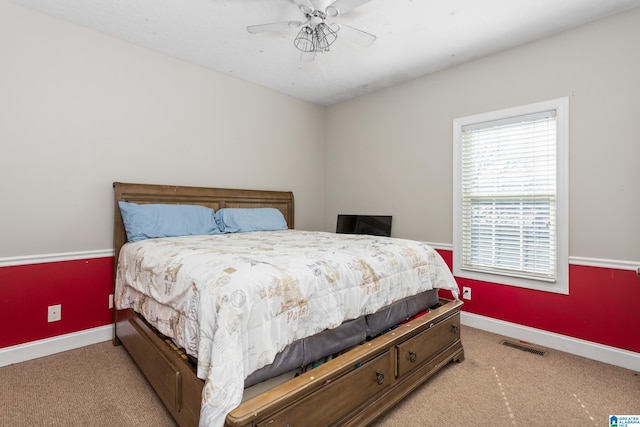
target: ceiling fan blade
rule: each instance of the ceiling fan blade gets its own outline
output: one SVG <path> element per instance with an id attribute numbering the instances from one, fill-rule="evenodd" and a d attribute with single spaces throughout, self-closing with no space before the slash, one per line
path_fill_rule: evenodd
<path id="1" fill-rule="evenodd" d="M 309 0 L 290 0 L 294 3 L 305 13 L 309 13 L 313 12 L 314 8 L 312 4 L 311 4 Z"/>
<path id="2" fill-rule="evenodd" d="M 315 10 L 319 10 L 320 11 L 324 10 L 325 5 L 328 3 L 326 0 L 309 0 L 309 1 Z"/>
<path id="3" fill-rule="evenodd" d="M 298 28 L 303 24 L 302 21 L 288 21 L 284 22 L 280 22 L 263 24 L 247 26 L 247 31 L 252 34 L 256 34 L 260 33 L 280 30 L 284 30 L 292 28 Z"/>
<path id="4" fill-rule="evenodd" d="M 344 38 L 355 43 L 365 47 L 371 46 L 377 38 L 375 35 L 369 33 L 351 26 L 344 24 L 331 23 L 331 28 L 338 33 L 338 39 L 341 39 L 344 35 Z"/>
<path id="5" fill-rule="evenodd" d="M 334 17 L 340 14 L 344 14 L 372 0 L 336 0 L 327 7 L 326 12 L 328 16 Z"/>

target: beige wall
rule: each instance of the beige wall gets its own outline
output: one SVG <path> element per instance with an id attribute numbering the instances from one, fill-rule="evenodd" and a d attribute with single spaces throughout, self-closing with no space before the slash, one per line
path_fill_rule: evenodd
<path id="1" fill-rule="evenodd" d="M 373 213 L 394 215 L 393 235 L 448 244 L 452 242 L 452 118 L 564 96 L 570 97 L 570 256 L 640 261 L 640 141 L 640 59 L 636 44 L 640 37 L 640 8 L 527 45 L 326 109 L 123 42 L 113 38 L 0 0 L 0 197 L 3 203 L 0 226 L 0 257 L 112 248 L 112 181 L 120 181 L 293 190 L 296 196 L 296 228 L 334 230 L 336 213 Z"/>
<path id="2" fill-rule="evenodd" d="M 0 228 L 0 257 L 96 250 L 112 248 L 112 182 L 116 181 L 283 190 L 293 190 L 296 201 L 296 227 L 311 229 L 321 228 L 323 222 L 325 109 L 113 38 L 18 6 L 5 0 L 0 0 L 0 198 L 2 205 Z"/>
<path id="3" fill-rule="evenodd" d="M 640 8 L 571 30 L 565 33 L 409 82 L 402 85 L 328 108 L 327 133 L 325 229 L 334 229 L 336 213 L 374 213 L 394 215 L 393 235 L 446 244 L 452 244 L 452 118 L 562 97 L 570 97 L 570 256 L 632 261 L 640 261 L 640 55 L 637 47 L 640 36 Z"/>

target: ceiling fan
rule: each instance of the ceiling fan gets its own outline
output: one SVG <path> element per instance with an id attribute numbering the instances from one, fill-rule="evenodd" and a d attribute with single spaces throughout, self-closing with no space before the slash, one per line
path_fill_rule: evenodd
<path id="1" fill-rule="evenodd" d="M 305 20 L 296 20 L 247 26 L 247 31 L 252 34 L 289 29 L 300 29 L 294 40 L 294 45 L 303 52 L 316 54 L 320 52 L 327 52 L 340 33 L 352 41 L 363 46 L 369 46 L 376 40 L 376 36 L 348 25 L 336 22 L 326 23 L 327 20 L 347 13 L 372 0 L 335 0 L 325 7 L 326 1 L 318 0 L 292 0 L 304 15 Z"/>

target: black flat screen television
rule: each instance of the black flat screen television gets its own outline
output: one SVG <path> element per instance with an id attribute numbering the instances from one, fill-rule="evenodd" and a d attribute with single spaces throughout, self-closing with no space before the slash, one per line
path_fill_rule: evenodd
<path id="1" fill-rule="evenodd" d="M 336 231 L 337 233 L 352 234 L 365 234 L 391 237 L 391 230 L 392 216 L 388 215 L 354 215 L 338 214 Z"/>

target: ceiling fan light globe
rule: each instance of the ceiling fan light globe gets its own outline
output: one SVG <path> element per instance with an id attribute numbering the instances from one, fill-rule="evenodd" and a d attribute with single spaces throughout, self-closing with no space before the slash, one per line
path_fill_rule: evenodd
<path id="1" fill-rule="evenodd" d="M 322 23 L 316 26 L 315 31 L 318 42 L 321 46 L 326 46 L 326 51 L 330 45 L 334 43 L 337 38 L 337 33 L 330 27 L 324 23 Z"/>
<path id="2" fill-rule="evenodd" d="M 314 39 L 314 30 L 308 26 L 304 26 L 300 31 L 294 40 L 294 44 L 296 48 L 304 52 L 314 52 L 316 49 Z"/>

